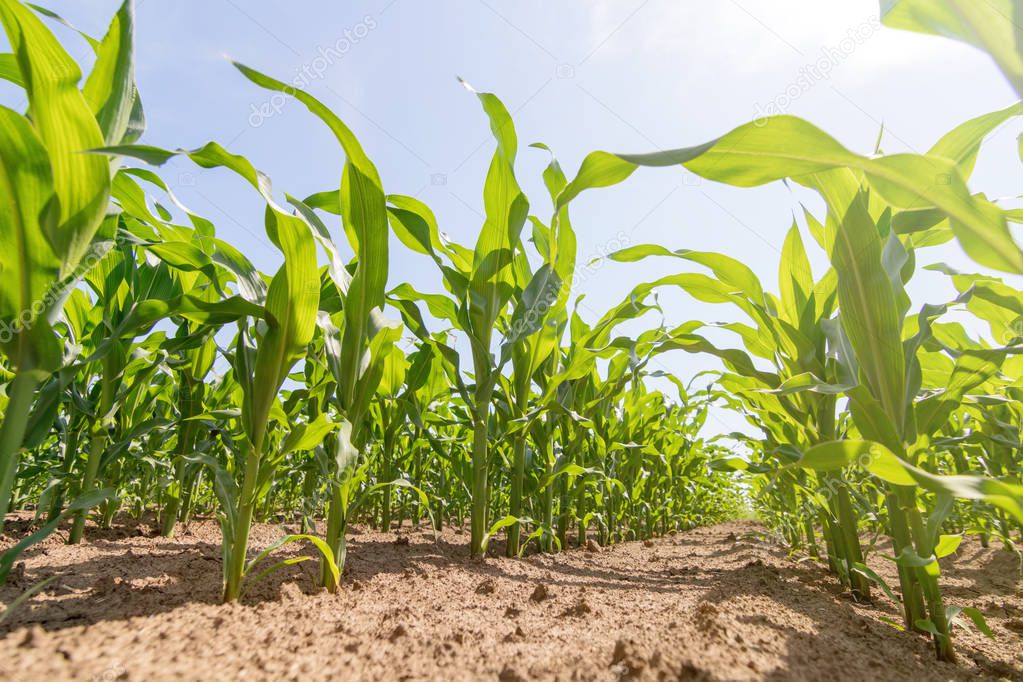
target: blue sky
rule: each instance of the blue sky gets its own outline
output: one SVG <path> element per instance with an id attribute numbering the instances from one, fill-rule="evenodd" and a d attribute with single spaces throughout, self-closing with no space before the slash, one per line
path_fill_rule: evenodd
<path id="1" fill-rule="evenodd" d="M 877 0 L 591 0 L 587 1 L 399 0 L 273 2 L 232 0 L 138 1 L 138 79 L 150 124 L 144 142 L 167 147 L 195 147 L 212 139 L 249 158 L 273 179 L 275 189 L 299 196 L 337 186 L 342 163 L 340 148 L 323 126 L 295 102 L 278 103 L 233 71 L 228 57 L 305 87 L 347 120 L 380 170 L 387 192 L 415 195 L 434 208 L 442 228 L 453 240 L 472 246 L 482 220 L 482 179 L 492 150 L 487 123 L 475 98 L 458 85 L 456 75 L 501 97 L 515 117 L 520 141 L 519 177 L 538 215 L 549 215 L 549 203 L 539 181 L 546 155 L 525 145 L 538 140 L 550 144 L 570 175 L 589 150 L 644 151 L 703 143 L 765 112 L 802 115 L 856 151 L 870 152 L 884 121 L 884 152 L 925 151 L 940 135 L 966 119 L 1013 103 L 1013 93 L 987 57 L 962 44 L 879 27 Z M 586 194 L 572 205 L 581 265 L 621 245 L 656 242 L 670 247 L 720 251 L 746 262 L 773 291 L 782 241 L 801 199 L 817 207 L 813 197 L 780 185 L 743 190 L 708 183 L 679 169 L 641 170 L 621 186 Z M 219 235 L 241 247 L 258 267 L 272 271 L 279 258 L 264 236 L 259 197 L 230 176 L 173 162 L 163 174 L 186 205 L 216 222 Z M 640 265 L 606 264 L 581 274 L 575 290 L 586 295 L 582 314 L 592 322 L 637 283 L 680 269 L 679 263 L 650 261 Z M 972 186 L 996 197 L 1015 195 L 1021 179 L 1015 141 L 1021 126 L 1015 122 L 998 131 L 982 156 Z M 47 5 L 93 36 L 102 34 L 118 0 L 51 0 Z M 440 280 L 428 259 L 392 248 L 391 284 L 409 281 L 422 290 L 440 290 Z M 673 325 L 690 319 L 735 320 L 733 312 L 667 292 L 661 297 Z M 916 303 L 947 301 L 953 291 L 940 275 L 923 272 L 911 288 Z M 684 377 L 715 365 L 713 361 L 680 353 L 663 358 L 662 366 Z M 967 270 L 975 269 L 954 244 L 919 253 L 921 263 L 944 261 Z M 740 421 L 720 412 L 707 427 L 711 432 L 733 430 Z M 89 49 L 65 30 L 75 56 L 85 58 Z M 812 255 L 820 277 L 826 259 Z"/>

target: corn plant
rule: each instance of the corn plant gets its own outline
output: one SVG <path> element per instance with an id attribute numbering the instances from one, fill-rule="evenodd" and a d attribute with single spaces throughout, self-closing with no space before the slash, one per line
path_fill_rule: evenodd
<path id="1" fill-rule="evenodd" d="M 639 165 L 662 166 L 679 164 L 707 178 L 750 187 L 786 177 L 818 191 L 829 208 L 821 239 L 835 270 L 839 326 L 832 326 L 827 351 L 839 360 L 830 378 L 801 367 L 783 383 L 767 375 L 759 378 L 784 396 L 805 392 L 848 396 L 853 421 L 864 441 L 833 440 L 832 426 L 793 465 L 827 472 L 854 461 L 857 456 L 868 471 L 891 486 L 888 505 L 890 530 L 899 558 L 907 625 L 932 633 L 939 658 L 953 660 L 949 621 L 937 584 L 938 531 L 953 497 L 985 500 L 1011 514 L 1019 513 L 1020 486 L 984 477 L 948 479 L 917 468 L 920 454 L 966 392 L 995 370 L 1008 350 L 958 354 L 953 380 L 940 396 L 917 400 L 920 385 L 917 350 L 929 340 L 930 322 L 948 308 L 944 306 L 926 306 L 916 318 L 916 333 L 903 340 L 908 301 L 903 285 L 912 272 L 914 234 L 936 226 L 949 228 L 970 255 L 987 266 L 1017 271 L 1020 252 L 1007 229 L 1008 213 L 982 195 L 970 194 L 966 184 L 982 139 L 1001 122 L 1019 113 L 1017 106 L 966 123 L 942 138 L 927 155 L 862 156 L 847 150 L 822 131 L 795 117 L 779 116 L 748 124 L 704 145 L 640 156 L 594 153 L 583 162 L 591 172 L 573 191 L 610 184 L 629 176 Z M 660 285 L 675 284 L 707 302 L 730 300 L 732 289 L 757 290 L 738 263 L 710 265 L 719 279 L 695 282 L 671 277 L 636 288 L 632 300 Z M 692 348 L 720 354 L 733 371 L 741 365 L 747 375 L 760 373 L 744 354 L 716 352 L 697 337 Z M 833 402 L 827 401 L 819 423 L 789 413 L 788 421 L 818 430 L 835 419 Z M 918 507 L 921 487 L 938 495 L 927 524 Z M 801 439 L 783 434 L 782 446 L 798 445 Z M 673 335 L 684 339 L 693 330 L 685 325 Z M 855 528 L 846 528 L 845 535 L 855 543 Z M 801 297 L 805 300 L 811 289 L 804 285 Z M 795 148 L 803 150 L 797 158 L 789 151 Z M 785 321 L 784 313 L 771 315 Z"/>
<path id="2" fill-rule="evenodd" d="M 133 81 L 132 54 L 133 4 L 126 1 L 116 16 L 106 37 L 96 44 L 96 63 L 80 90 L 81 70 L 36 15 L 23 4 L 10 0 L 0 5 L 0 19 L 11 45 L 13 67 L 7 76 L 23 87 L 29 103 L 28 117 L 6 107 L 0 108 L 3 123 L 4 213 L 0 306 L 0 316 L 8 333 L 2 346 L 8 366 L 14 374 L 7 391 L 8 400 L 0 433 L 0 517 L 6 514 L 36 387 L 61 366 L 62 351 L 51 325 L 69 291 L 95 259 L 94 242 L 108 243 L 112 239 L 115 219 L 107 216 L 112 168 L 105 158 L 81 153 L 109 142 L 118 143 L 137 137 L 140 107 Z"/>
<path id="3" fill-rule="evenodd" d="M 388 230 L 385 198 L 378 172 L 349 128 L 335 115 L 312 96 L 243 66 L 238 66 L 243 74 L 257 85 L 293 96 L 324 122 L 340 142 L 346 156 L 337 205 L 347 237 L 356 255 L 354 274 L 348 275 L 324 227 L 313 214 L 310 206 L 296 200 L 291 201 L 300 214 L 313 225 L 331 259 L 330 273 L 345 302 L 340 319 L 344 321 L 341 329 L 327 316 L 319 316 L 319 323 L 326 338 L 325 348 L 330 357 L 329 365 L 337 383 L 336 401 L 341 421 L 337 433 L 333 493 L 327 513 L 328 520 L 326 542 L 332 549 L 335 562 L 343 562 L 349 479 L 364 439 L 361 431 L 364 415 L 382 375 L 384 358 L 400 334 L 400 328 L 382 317 L 388 260 L 387 242 Z M 337 575 L 331 562 L 324 562 L 322 576 L 323 585 L 334 591 L 337 586 Z"/>
<path id="4" fill-rule="evenodd" d="M 1016 553 L 1023 528 L 1023 463 L 1020 459 L 1023 294 L 991 273 L 960 273 L 936 262 L 959 292 L 953 300 L 914 308 L 905 290 L 930 246 L 956 240 L 982 268 L 1020 274 L 1023 256 L 1009 228 L 1021 217 L 968 186 L 979 149 L 994 129 L 1023 112 L 1019 104 L 966 121 L 919 154 L 855 153 L 803 119 L 782 115 L 747 124 L 703 145 L 640 156 L 592 152 L 570 180 L 553 155 L 543 173 L 550 217 L 534 215 L 517 178 L 518 138 L 509 112 L 495 95 L 476 91 L 496 144 L 483 185 L 484 220 L 472 250 L 447 240 L 425 202 L 384 191 L 382 177 L 348 126 L 312 95 L 238 64 L 253 84 L 295 98 L 333 132 L 345 157 L 336 189 L 278 203 L 267 179 L 250 161 L 212 143 L 188 152 L 138 144 L 144 116 L 132 77 L 133 11 L 126 1 L 101 41 L 86 37 L 97 58 L 87 79 L 27 5 L 0 0 L 0 16 L 13 53 L 0 56 L 0 75 L 26 91 L 28 116 L 0 106 L 0 196 L 6 208 L 0 239 L 0 351 L 0 511 L 35 509 L 37 528 L 0 558 L 0 580 L 23 550 L 68 521 L 70 542 L 83 540 L 89 508 L 101 526 L 116 524 L 117 514 L 156 514 L 164 536 L 195 514 L 218 512 L 223 532 L 223 599 L 233 601 L 270 570 L 314 558 L 304 555 L 262 565 L 282 544 L 306 540 L 318 550 L 321 585 L 338 590 L 350 523 L 367 523 L 388 533 L 406 522 L 470 528 L 469 551 L 476 558 L 504 531 L 508 556 L 639 539 L 736 516 L 749 501 L 792 548 L 825 562 L 857 599 L 871 599 L 875 589 L 902 602 L 905 628 L 931 634 L 938 657 L 953 660 L 953 628 L 968 620 L 988 632 L 979 610 L 945 604 L 938 564 L 970 532 Z M 569 300 L 575 277 L 576 235 L 568 207 L 585 190 L 619 184 L 643 166 L 681 166 L 708 179 L 744 187 L 787 179 L 817 193 L 826 210 L 821 221 L 805 209 L 783 244 L 776 294 L 770 292 L 747 265 L 725 255 L 639 244 L 610 255 L 617 263 L 671 257 L 683 271 L 636 286 L 622 302 L 591 322 Z M 265 232 L 282 256 L 276 273 L 261 273 L 204 218 L 185 208 L 156 172 L 129 163 L 160 165 L 179 154 L 203 168 L 227 168 L 256 190 L 265 206 Z M 1021 71 L 1015 31 L 996 16 L 1016 3 L 915 2 L 882 2 L 886 24 L 961 38 L 989 52 L 1017 90 Z M 433 259 L 443 279 L 441 294 L 388 283 L 390 231 L 403 249 Z M 671 320 L 655 296 L 661 287 L 674 287 L 703 302 L 730 304 L 746 318 L 725 324 Z M 679 350 L 716 357 L 724 369 L 684 380 L 655 367 L 662 353 Z M 749 449 L 744 455 L 705 433 L 707 416 L 720 406 L 745 416 L 755 433 L 730 435 Z M 865 562 L 882 533 L 890 538 L 898 571 L 899 596 Z M 254 554 L 248 551 L 252 523 L 293 521 L 302 528 Z M 831 265 L 815 277 L 803 239 L 805 229 Z M 991 339 L 970 335 L 951 313 L 987 324 Z M 654 327 L 628 337 L 619 325 L 656 315 Z M 711 327 L 735 337 L 732 345 L 712 342 Z M 325 537 L 314 535 L 319 516 L 326 518 Z M 388 307 L 400 313 L 403 325 L 384 317 Z"/>
<path id="5" fill-rule="evenodd" d="M 547 265 L 533 275 L 521 250 L 520 234 L 528 217 L 528 202 L 518 185 L 514 168 L 518 142 L 510 115 L 497 97 L 488 93 L 476 93 L 489 120 L 497 146 L 489 168 L 484 189 L 485 220 L 474 251 L 441 242 L 432 213 L 418 202 L 407 198 L 392 198 L 392 225 L 399 237 L 417 251 L 430 255 L 441 269 L 451 298 L 436 294 L 420 294 L 408 286 L 393 294 L 413 307 L 418 299 L 425 301 L 433 313 L 467 334 L 471 346 L 474 388 L 464 396 L 470 408 L 472 427 L 471 539 L 470 552 L 472 556 L 483 556 L 487 534 L 487 509 L 489 490 L 491 405 L 503 365 L 509 360 L 516 343 L 538 331 L 543 319 L 532 308 L 552 287 L 557 292 L 561 284 L 554 269 Z M 495 330 L 518 286 L 521 298 L 506 333 L 500 360 L 494 358 L 492 351 Z"/>

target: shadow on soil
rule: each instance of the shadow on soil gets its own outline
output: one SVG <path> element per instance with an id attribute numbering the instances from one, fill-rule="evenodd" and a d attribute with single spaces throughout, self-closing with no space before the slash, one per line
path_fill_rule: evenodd
<path id="1" fill-rule="evenodd" d="M 881 595 L 874 604 L 855 605 L 818 563 L 789 561 L 782 548 L 727 536 L 680 535 L 661 539 L 645 553 L 640 542 L 621 547 L 623 560 L 590 562 L 588 549 L 573 548 L 564 556 L 533 555 L 520 561 L 500 558 L 501 546 L 495 544 L 487 561 L 471 561 L 467 556 L 467 536 L 450 531 L 436 538 L 431 531 L 407 529 L 388 534 L 352 531 L 344 582 L 346 590 L 356 589 L 380 574 L 438 573 L 451 569 L 469 573 L 472 581 L 494 578 L 536 584 L 536 571 L 523 571 L 523 562 L 542 569 L 544 583 L 552 589 L 673 594 L 682 591 L 701 595 L 694 613 L 679 613 L 679 619 L 693 618 L 710 643 L 736 647 L 757 646 L 756 633 L 770 631 L 784 642 L 785 666 L 764 675 L 765 679 L 785 680 L 808 675 L 824 660 L 831 666 L 851 655 L 849 642 L 860 639 L 878 652 L 876 666 L 893 656 L 921 679 L 936 673 L 927 639 L 914 634 L 895 632 L 880 619 L 900 620 L 897 606 Z M 192 603 L 219 604 L 221 585 L 221 551 L 218 534 L 210 530 L 211 521 L 197 522 L 201 531 L 186 527 L 171 539 L 153 537 L 155 524 L 127 520 L 108 530 L 90 529 L 86 551 L 61 544 L 55 537 L 25 553 L 31 568 L 0 589 L 0 602 L 9 603 L 38 580 L 59 576 L 42 591 L 46 598 L 31 601 L 0 626 L 0 638 L 34 626 L 52 630 L 166 612 Z M 950 567 L 947 594 L 953 598 L 1010 594 L 1016 589 L 1017 559 L 1005 551 L 971 555 L 960 570 Z M 315 594 L 316 560 L 280 569 L 251 587 L 242 602 L 247 605 L 280 600 L 287 591 Z M 786 624 L 759 609 L 746 614 L 718 617 L 715 605 L 758 596 L 813 624 L 809 632 Z M 990 675 L 1019 679 L 1023 673 L 973 652 L 970 657 Z M 312 554 L 310 548 L 291 545 L 275 552 L 274 559 Z M 264 534 L 252 541 L 257 550 L 274 539 Z M 958 677 L 956 667 L 938 666 L 949 677 Z M 16 523 L 7 527 L 12 535 L 27 530 Z M 699 656 L 694 653 L 691 668 L 699 672 Z M 718 567 L 705 566 L 712 557 Z"/>

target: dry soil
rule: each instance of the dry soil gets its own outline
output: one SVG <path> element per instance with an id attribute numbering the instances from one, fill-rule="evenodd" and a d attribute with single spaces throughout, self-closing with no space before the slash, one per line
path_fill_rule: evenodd
<path id="1" fill-rule="evenodd" d="M 160 680 L 169 679 L 266 680 L 502 680 L 791 680 L 1023 679 L 1023 583 L 1015 556 L 968 539 L 954 556 L 943 561 L 943 581 L 949 603 L 980 607 L 997 637 L 991 641 L 972 629 L 957 630 L 958 665 L 937 663 L 925 637 L 896 630 L 898 607 L 880 592 L 872 604 L 856 604 L 817 563 L 793 558 L 764 538 L 762 528 L 750 522 L 736 522 L 609 548 L 578 548 L 556 556 L 535 555 L 518 561 L 494 556 L 483 562 L 467 560 L 467 536 L 457 531 L 355 532 L 351 539 L 344 589 L 335 596 L 314 589 L 315 561 L 290 566 L 257 584 L 238 605 L 220 605 L 220 532 L 214 520 L 196 521 L 169 540 L 154 536 L 154 524 L 128 520 L 109 531 L 92 530 L 85 544 L 67 547 L 59 533 L 31 550 L 0 595 L 6 605 L 38 580 L 59 576 L 0 624 L 0 678 L 15 680 Z M 267 546 L 284 531 L 278 526 L 255 526 L 252 547 Z M 0 547 L 9 547 L 29 526 L 24 516 L 9 525 Z M 897 585 L 882 547 L 872 557 L 872 567 Z M 293 556 L 309 550 L 296 546 Z"/>

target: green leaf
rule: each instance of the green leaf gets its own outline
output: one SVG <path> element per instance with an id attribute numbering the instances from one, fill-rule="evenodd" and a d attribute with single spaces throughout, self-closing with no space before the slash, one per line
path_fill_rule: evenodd
<path id="1" fill-rule="evenodd" d="M 634 262 L 646 257 L 655 256 L 670 256 L 698 263 L 712 270 L 717 278 L 722 282 L 729 285 L 759 305 L 764 305 L 764 292 L 760 281 L 749 267 L 739 261 L 719 253 L 694 251 L 683 249 L 672 251 L 662 246 L 650 244 L 630 246 L 610 254 L 606 258 L 622 262 Z"/>
<path id="2" fill-rule="evenodd" d="M 1018 102 L 1003 109 L 976 117 L 961 124 L 945 135 L 928 151 L 928 155 L 946 158 L 956 163 L 963 178 L 967 179 L 971 176 L 980 146 L 983 140 L 1010 119 L 1023 114 L 1023 102 Z"/>
<path id="3" fill-rule="evenodd" d="M 935 556 L 939 559 L 950 555 L 956 551 L 964 538 L 960 535 L 941 535 L 935 548 Z"/>
<path id="4" fill-rule="evenodd" d="M 8 81 L 20 87 L 24 86 L 21 74 L 15 55 L 10 53 L 0 53 L 0 78 Z"/>
<path id="5" fill-rule="evenodd" d="M 501 530 L 517 524 L 523 524 L 532 523 L 532 519 L 525 517 L 516 517 L 511 515 L 507 515 L 493 523 L 488 531 L 484 536 L 481 549 L 485 552 L 490 540 Z"/>
<path id="6" fill-rule="evenodd" d="M 358 265 L 345 297 L 341 364 L 343 368 L 340 390 L 345 407 L 353 401 L 365 349 L 372 334 L 371 314 L 383 308 L 388 271 L 388 217 L 385 196 L 377 170 L 348 126 L 322 103 L 307 93 L 240 64 L 234 64 L 244 76 L 259 86 L 284 93 L 296 98 L 327 125 L 343 148 L 346 158 L 340 189 L 340 205 L 343 225 L 357 257 Z"/>
<path id="7" fill-rule="evenodd" d="M 920 618 L 915 621 L 914 626 L 920 630 L 931 634 L 934 638 L 939 639 L 943 636 L 937 629 L 933 622 L 928 618 Z"/>
<path id="8" fill-rule="evenodd" d="M 1023 521 L 1023 485 L 982 476 L 964 475 L 945 476 L 932 474 L 903 460 L 882 444 L 874 442 L 848 440 L 825 443 L 807 450 L 807 454 L 814 452 L 812 461 L 823 467 L 835 468 L 843 460 L 856 464 L 883 481 L 900 486 L 916 486 L 940 495 L 950 495 L 960 499 L 983 500 L 994 505 L 1019 520 Z"/>
<path id="9" fill-rule="evenodd" d="M 821 471 L 827 471 L 839 469 L 859 461 L 866 462 L 872 455 L 875 444 L 865 441 L 843 440 L 826 442 L 808 448 L 803 454 L 802 458 L 794 465 Z"/>
<path id="10" fill-rule="evenodd" d="M 991 639 L 995 639 L 995 635 L 987 623 L 981 611 L 974 607 L 959 607 L 950 605 L 946 607 L 946 617 L 949 622 L 955 624 L 961 624 L 961 620 L 960 615 L 964 615 L 969 618 L 980 632 Z"/>
<path id="11" fill-rule="evenodd" d="M 249 577 L 254 568 L 274 551 L 282 546 L 293 542 L 302 541 L 309 542 L 318 550 L 322 560 L 332 574 L 336 585 L 340 580 L 340 571 L 329 546 L 320 538 L 313 535 L 303 534 L 290 534 L 279 539 L 263 550 L 254 558 L 246 564 L 243 575 L 248 578 L 246 589 L 273 570 L 307 559 L 303 558 L 283 561 L 254 576 Z"/>
<path id="12" fill-rule="evenodd" d="M 308 423 L 296 424 L 291 430 L 279 449 L 278 455 L 282 456 L 294 451 L 308 451 L 321 444 L 327 436 L 337 428 L 337 424 L 330 422 L 326 415 L 321 414 L 315 421 Z"/>
<path id="13" fill-rule="evenodd" d="M 542 328 L 547 317 L 559 298 L 563 282 L 553 267 L 545 263 L 536 271 L 523 291 L 520 299 L 515 307 L 504 342 L 505 346 L 510 346 L 534 334 Z"/>
<path id="14" fill-rule="evenodd" d="M 106 212 L 110 189 L 110 171 L 108 162 L 103 157 L 81 153 L 103 145 L 102 132 L 85 98 L 78 89 L 81 70 L 49 31 L 33 13 L 15 0 L 0 0 L 0 17 L 17 60 L 28 97 L 31 118 L 50 159 L 54 189 L 59 201 L 59 219 L 42 226 L 48 243 L 61 262 L 61 277 L 70 275 L 84 258 Z"/>
<path id="15" fill-rule="evenodd" d="M 875 572 L 863 563 L 855 562 L 852 568 L 853 571 L 865 577 L 882 589 L 883 592 L 894 602 L 898 603 L 901 601 L 894 593 L 886 581 Z"/>
<path id="16" fill-rule="evenodd" d="M 431 256 L 439 266 L 442 266 L 442 255 L 449 258 L 458 271 L 468 277 L 471 267 L 471 261 L 467 259 L 456 249 L 443 241 L 433 212 L 426 204 L 412 197 L 396 195 L 388 195 L 387 200 L 390 205 L 388 213 L 392 229 L 402 244 L 416 252 Z"/>
<path id="17" fill-rule="evenodd" d="M 125 0 L 113 19 L 106 35 L 96 48 L 96 60 L 82 92 L 97 119 L 106 144 L 119 144 L 128 139 L 137 139 L 141 134 L 141 129 L 132 128 L 133 115 L 139 118 L 141 109 L 134 80 L 134 0 Z"/>
<path id="18" fill-rule="evenodd" d="M 1014 0 L 984 0 L 980 3 L 973 0 L 881 0 L 882 23 L 890 27 L 953 38 L 970 44 L 990 54 L 1015 89 L 1018 96 L 1023 98 L 1023 58 L 1019 46 L 1023 44 L 1023 31 L 1015 18 L 1019 16 L 1018 6 Z"/>
<path id="19" fill-rule="evenodd" d="M 469 90 L 477 95 L 490 122 L 491 130 L 497 144 L 487 175 L 484 187 L 484 207 L 485 219 L 474 250 L 470 280 L 470 296 L 469 305 L 472 335 L 477 339 L 481 349 L 488 346 L 496 319 L 513 293 L 515 281 L 512 265 L 514 256 L 528 213 L 528 203 L 518 184 L 514 169 L 517 150 L 517 138 L 511 117 L 499 99 L 491 93 L 477 93 L 463 82 Z"/>
<path id="20" fill-rule="evenodd" d="M 6 107 L 0 107 L 0 235 L 0 316 L 10 329 L 31 328 L 40 315 L 45 315 L 52 306 L 45 306 L 45 296 L 58 279 L 62 264 L 48 243 L 40 221 L 52 216 L 56 203 L 48 157 L 42 142 L 26 119 Z"/>
<path id="21" fill-rule="evenodd" d="M 799 326 L 804 307 L 810 300 L 815 288 L 811 267 L 797 226 L 795 222 L 790 229 L 783 245 L 779 274 L 779 290 L 784 317 L 792 325 Z"/>
<path id="22" fill-rule="evenodd" d="M 918 209 L 935 208 L 950 219 L 951 227 L 969 255 L 982 264 L 1010 272 L 1023 272 L 1023 252 L 1011 237 L 1004 212 L 992 203 L 970 193 L 954 161 L 939 156 L 904 154 L 875 158 L 852 153 L 826 133 L 800 118 L 785 115 L 766 118 L 740 126 L 720 138 L 697 146 L 639 155 L 615 155 L 595 151 L 585 159 L 578 175 L 559 195 L 557 203 L 563 205 L 586 189 L 612 185 L 625 179 L 639 166 L 659 167 L 681 165 L 704 178 L 749 188 L 788 177 L 821 191 L 818 183 L 825 177 L 834 183 L 836 171 L 841 171 L 846 183 L 854 187 L 865 179 L 879 195 L 896 209 Z M 836 202 L 823 191 L 833 209 L 844 213 L 849 202 Z"/>
<path id="23" fill-rule="evenodd" d="M 861 193 L 846 210 L 839 222 L 831 257 L 838 279 L 837 289 L 842 326 L 855 353 L 861 372 L 871 392 L 898 427 L 902 426 L 906 415 L 905 362 L 901 340 L 902 320 L 896 295 L 883 263 L 883 247 L 875 224 L 868 212 L 865 195 Z"/>

